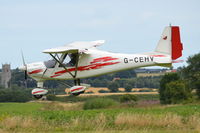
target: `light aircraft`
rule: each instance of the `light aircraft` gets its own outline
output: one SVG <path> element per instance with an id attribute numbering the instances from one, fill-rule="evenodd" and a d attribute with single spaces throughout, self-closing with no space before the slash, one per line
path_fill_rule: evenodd
<path id="1" fill-rule="evenodd" d="M 85 78 L 92 77 L 125 70 L 132 69 L 140 67 L 153 66 L 159 66 L 170 67 L 174 61 L 178 58 L 182 56 L 182 52 L 183 48 L 181 43 L 179 27 L 177 26 L 167 26 L 164 30 L 158 43 L 155 51 L 151 52 L 132 54 L 112 53 L 104 51 L 99 50 L 95 48 L 101 45 L 106 41 L 101 40 L 86 42 L 75 42 L 59 47 L 44 50 L 43 53 L 49 54 L 52 59 L 47 61 L 28 64 L 24 64 L 20 69 L 26 71 L 24 72 L 37 81 L 37 88 L 32 90 L 32 94 L 35 98 L 39 99 L 48 93 L 48 90 L 44 88 L 43 84 L 45 80 L 74 80 L 74 85 L 70 89 L 70 93 L 76 96 L 84 92 L 87 86 L 83 86 L 80 82 L 80 79 Z"/>

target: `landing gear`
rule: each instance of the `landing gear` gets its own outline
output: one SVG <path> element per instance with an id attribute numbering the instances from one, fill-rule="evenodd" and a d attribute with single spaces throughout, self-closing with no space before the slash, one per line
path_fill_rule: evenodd
<path id="1" fill-rule="evenodd" d="M 86 88 L 85 86 L 81 86 L 80 83 L 80 79 L 75 79 L 74 82 L 75 86 L 71 87 L 70 90 L 70 94 L 74 95 L 72 96 L 77 96 L 85 92 Z"/>
<path id="2" fill-rule="evenodd" d="M 42 95 L 33 95 L 33 97 L 37 99 L 40 99 L 44 96 Z"/>
<path id="3" fill-rule="evenodd" d="M 74 82 L 75 86 L 78 85 L 80 86 L 80 79 L 75 79 Z"/>
<path id="4" fill-rule="evenodd" d="M 77 96 L 85 92 L 86 88 L 85 86 L 74 86 L 70 88 L 70 94 L 74 95 L 72 96 Z"/>
<path id="5" fill-rule="evenodd" d="M 40 99 L 49 92 L 47 91 L 49 90 L 40 88 L 36 88 L 32 90 L 32 93 L 33 97 L 37 98 L 35 99 Z"/>
<path id="6" fill-rule="evenodd" d="M 38 82 L 37 84 L 38 88 L 33 89 L 32 92 L 33 97 L 35 97 L 37 99 L 42 99 L 48 92 L 48 90 L 47 89 L 43 89 L 43 82 Z"/>
<path id="7" fill-rule="evenodd" d="M 77 76 L 78 70 L 78 66 L 80 54 L 78 51 L 77 53 L 73 53 L 74 56 L 70 62 L 72 61 L 73 62 L 73 66 L 75 66 L 75 72 L 73 73 L 67 69 L 67 68 L 63 63 L 63 62 L 65 59 L 67 55 L 67 54 L 71 54 L 72 56 L 72 53 L 67 53 L 62 55 L 64 56 L 60 58 L 62 59 L 57 58 L 56 56 L 51 53 L 49 53 L 55 61 L 59 63 L 59 66 L 64 68 L 64 69 L 74 80 L 74 85 L 76 85 L 70 88 L 70 93 L 75 96 L 81 95 L 80 94 L 85 92 L 86 87 L 85 86 L 81 86 L 80 81 L 79 77 L 78 79 Z"/>

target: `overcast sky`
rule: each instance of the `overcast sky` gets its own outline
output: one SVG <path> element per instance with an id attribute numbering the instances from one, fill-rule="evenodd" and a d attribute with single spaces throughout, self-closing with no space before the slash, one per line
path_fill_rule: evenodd
<path id="1" fill-rule="evenodd" d="M 181 30 L 181 38 L 184 46 L 183 59 L 184 61 L 190 55 L 200 52 L 200 0 L 31 0 L 0 0 L 0 63 L 11 63 L 13 69 L 22 64 L 22 61 L 20 51 L 23 50 L 26 62 L 29 63 L 48 59 L 47 55 L 42 53 L 43 50 L 48 48 L 60 46 L 73 41 L 81 41 L 106 40 L 106 42 L 100 49 L 114 52 L 129 53 L 149 52 L 154 50 L 165 26 L 170 24 L 180 26 Z M 180 63 L 174 66 L 180 66 L 184 65 Z"/>

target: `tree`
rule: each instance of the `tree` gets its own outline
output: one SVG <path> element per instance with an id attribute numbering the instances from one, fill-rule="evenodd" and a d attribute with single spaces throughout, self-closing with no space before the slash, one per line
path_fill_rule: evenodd
<path id="1" fill-rule="evenodd" d="M 187 60 L 188 65 L 189 66 L 180 68 L 181 70 L 181 74 L 186 81 L 187 79 L 190 88 L 196 89 L 197 94 L 200 100 L 200 53 L 199 53 L 197 54 L 196 54 L 192 56 L 190 56 Z"/>
<path id="2" fill-rule="evenodd" d="M 191 96 L 191 92 L 187 86 L 184 81 L 179 80 L 177 81 L 173 81 L 166 84 L 166 87 L 164 92 L 165 94 L 165 99 L 164 104 L 174 104 L 181 103 L 190 99 L 191 99 L 192 95 Z"/>
<path id="3" fill-rule="evenodd" d="M 128 70 L 126 71 L 125 71 L 114 73 L 113 77 L 114 75 L 114 77 L 125 78 L 131 78 L 136 77 L 136 74 L 134 70 Z"/>
<path id="4" fill-rule="evenodd" d="M 131 92 L 133 87 L 129 84 L 127 83 L 124 87 L 126 92 Z"/>
<path id="5" fill-rule="evenodd" d="M 169 74 L 165 74 L 162 78 L 160 82 L 160 87 L 159 91 L 160 97 L 160 102 L 163 104 L 167 104 L 168 102 L 167 101 L 169 100 L 167 100 L 169 96 L 167 93 L 168 92 L 164 90 L 166 90 L 166 84 L 172 82 L 172 81 L 176 81 L 180 79 L 179 75 L 176 73 L 167 73 Z"/>
<path id="6" fill-rule="evenodd" d="M 117 82 L 112 82 L 110 83 L 109 83 L 107 87 L 108 87 L 108 89 L 112 92 L 118 92 L 119 90 L 118 91 L 119 85 Z"/>

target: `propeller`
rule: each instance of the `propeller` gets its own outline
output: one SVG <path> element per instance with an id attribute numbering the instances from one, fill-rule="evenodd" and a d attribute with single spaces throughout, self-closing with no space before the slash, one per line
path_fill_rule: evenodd
<path id="1" fill-rule="evenodd" d="M 25 63 L 24 54 L 23 56 L 23 51 L 21 51 L 22 61 L 23 61 L 23 65 L 24 66 L 20 67 L 20 70 L 24 71 L 24 76 L 26 89 L 27 87 L 27 64 Z"/>

